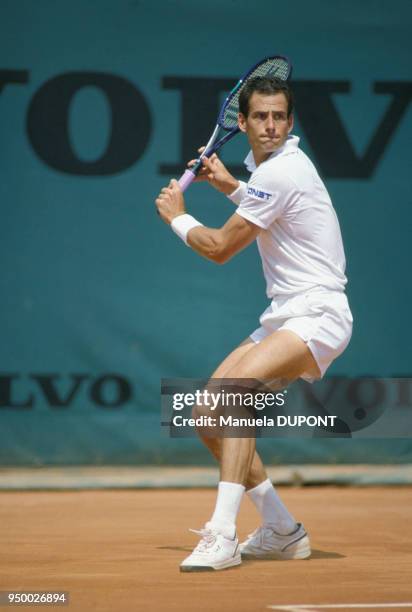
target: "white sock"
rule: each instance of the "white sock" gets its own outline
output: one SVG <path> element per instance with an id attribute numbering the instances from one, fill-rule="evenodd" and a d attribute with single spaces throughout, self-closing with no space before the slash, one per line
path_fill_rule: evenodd
<path id="1" fill-rule="evenodd" d="M 218 487 L 218 491 L 215 509 L 212 517 L 210 520 L 211 523 L 232 529 L 235 525 L 242 498 L 245 491 L 245 487 L 238 483 L 220 481 Z"/>
<path id="2" fill-rule="evenodd" d="M 267 525 L 271 527 L 278 533 L 284 535 L 290 534 L 296 529 L 297 525 L 295 520 L 281 500 L 270 480 L 271 479 L 267 479 L 254 488 L 247 491 L 248 496 L 252 501 L 261 515 L 263 520 L 263 525 Z"/>

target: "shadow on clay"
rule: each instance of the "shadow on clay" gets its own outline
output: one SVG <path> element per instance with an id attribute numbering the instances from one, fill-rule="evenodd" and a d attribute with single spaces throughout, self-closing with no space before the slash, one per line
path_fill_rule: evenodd
<path id="1" fill-rule="evenodd" d="M 337 552 L 320 550 L 321 549 L 312 549 L 312 553 L 310 558 L 305 561 L 320 559 L 341 559 L 346 556 Z M 159 546 L 155 549 L 162 550 L 166 550 L 186 552 L 191 552 L 193 549 L 193 547 L 187 546 Z M 258 560 L 244 559 L 244 563 L 248 563 L 256 561 L 272 561 L 275 559 Z"/>

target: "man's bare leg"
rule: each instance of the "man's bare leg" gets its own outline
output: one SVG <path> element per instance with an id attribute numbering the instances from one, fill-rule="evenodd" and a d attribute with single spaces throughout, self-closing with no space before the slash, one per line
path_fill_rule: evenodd
<path id="1" fill-rule="evenodd" d="M 204 437 L 204 441 L 220 460 L 220 480 L 214 513 L 202 532 L 202 540 L 192 553 L 181 564 L 181 571 L 191 571 L 205 568 L 223 569 L 241 563 L 241 555 L 254 558 L 273 555 L 277 558 L 294 559 L 307 558 L 310 554 L 310 544 L 306 533 L 302 525 L 298 524 L 283 504 L 267 477 L 259 458 L 255 452 L 255 438 L 227 438 L 212 441 Z M 265 381 L 277 379 L 293 380 L 304 372 L 316 369 L 316 364 L 306 344 L 296 335 L 291 332 L 281 331 L 274 333 L 257 345 L 251 345 L 251 341 L 246 341 L 224 361 L 224 365 L 214 373 L 214 377 L 223 378 L 222 374 L 226 369 L 224 378 L 233 379 L 249 378 Z M 262 516 L 262 529 L 251 535 L 240 547 L 236 532 L 236 522 L 246 483 L 250 482 L 251 471 L 260 483 L 247 492 Z M 207 546 L 214 552 L 213 563 L 204 551 Z"/>
<path id="2" fill-rule="evenodd" d="M 282 330 L 272 334 L 245 352 L 237 362 L 228 367 L 225 377 L 233 379 L 250 378 L 265 381 L 280 378 L 290 381 L 294 380 L 307 371 L 317 370 L 317 365 L 312 354 L 304 341 L 294 333 L 286 330 Z M 250 439 L 223 438 L 221 454 L 221 477 L 241 484 L 245 484 L 252 461 L 255 441 Z M 236 457 L 238 463 L 235 465 L 231 458 Z M 243 481 L 235 479 L 243 476 Z M 265 472 L 261 476 L 267 477 Z"/>
<path id="3" fill-rule="evenodd" d="M 294 518 L 282 502 L 269 479 L 258 455 L 255 451 L 255 438 L 229 438 L 216 439 L 204 437 L 204 441 L 220 461 L 220 479 L 216 506 L 211 521 L 217 523 L 228 522 L 235 523 L 243 491 L 248 487 L 248 494 L 261 515 L 263 524 L 272 526 L 280 534 L 291 534 L 298 528 Z M 216 371 L 213 376 L 217 378 L 223 377 L 229 379 L 237 379 L 250 378 L 265 381 L 277 379 L 292 381 L 304 372 L 318 373 L 317 364 L 305 343 L 294 332 L 280 331 L 273 334 L 257 345 L 246 341 L 231 354 Z"/>
<path id="4" fill-rule="evenodd" d="M 235 367 L 248 351 L 255 346 L 255 342 L 249 338 L 247 338 L 229 354 L 213 373 L 211 378 L 223 378 L 227 377 L 227 372 Z M 245 482 L 246 489 L 252 488 L 268 478 L 258 453 L 254 451 L 252 459 L 248 458 L 249 469 L 246 475 L 243 467 L 241 473 L 236 475 L 238 479 L 233 482 Z M 214 456 L 220 464 L 222 457 L 222 439 L 206 436 L 202 436 L 201 429 L 199 429 L 199 434 L 203 442 Z M 236 462 L 229 467 L 229 473 L 236 469 L 235 465 L 239 465 L 239 460 L 236 456 Z M 221 473 L 220 480 L 226 480 L 226 476 Z M 246 454 L 251 451 L 246 450 Z"/>
<path id="5" fill-rule="evenodd" d="M 264 339 L 260 344 L 255 344 L 249 337 L 229 354 L 212 375 L 212 378 L 255 378 L 259 380 L 271 380 L 275 378 L 283 378 L 291 382 L 300 376 L 303 372 L 310 371 L 318 372 L 318 367 L 310 351 L 304 342 L 294 332 L 280 331 L 273 334 Z M 248 491 L 267 479 L 267 475 L 260 458 L 255 449 L 255 443 L 254 439 L 213 438 L 201 435 L 203 441 L 221 465 L 221 480 L 243 483 Z"/>

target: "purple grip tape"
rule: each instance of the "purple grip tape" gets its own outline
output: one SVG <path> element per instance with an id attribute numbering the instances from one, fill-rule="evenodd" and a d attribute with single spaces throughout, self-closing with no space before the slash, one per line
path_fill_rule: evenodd
<path id="1" fill-rule="evenodd" d="M 186 190 L 196 177 L 196 175 L 190 170 L 186 170 L 179 180 L 178 183 L 181 190 L 183 192 Z"/>

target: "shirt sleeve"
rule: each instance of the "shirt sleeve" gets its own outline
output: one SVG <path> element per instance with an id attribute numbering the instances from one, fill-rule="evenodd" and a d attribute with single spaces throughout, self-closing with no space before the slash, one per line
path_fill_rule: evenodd
<path id="1" fill-rule="evenodd" d="M 243 197 L 236 211 L 239 215 L 263 229 L 267 229 L 275 220 L 281 216 L 293 188 L 287 176 L 279 176 L 275 169 L 271 171 L 270 166 L 263 171 L 255 171 L 246 187 Z"/>
<path id="2" fill-rule="evenodd" d="M 239 181 L 239 185 L 236 190 L 227 196 L 234 204 L 239 205 L 246 193 L 247 185 L 244 181 Z"/>

